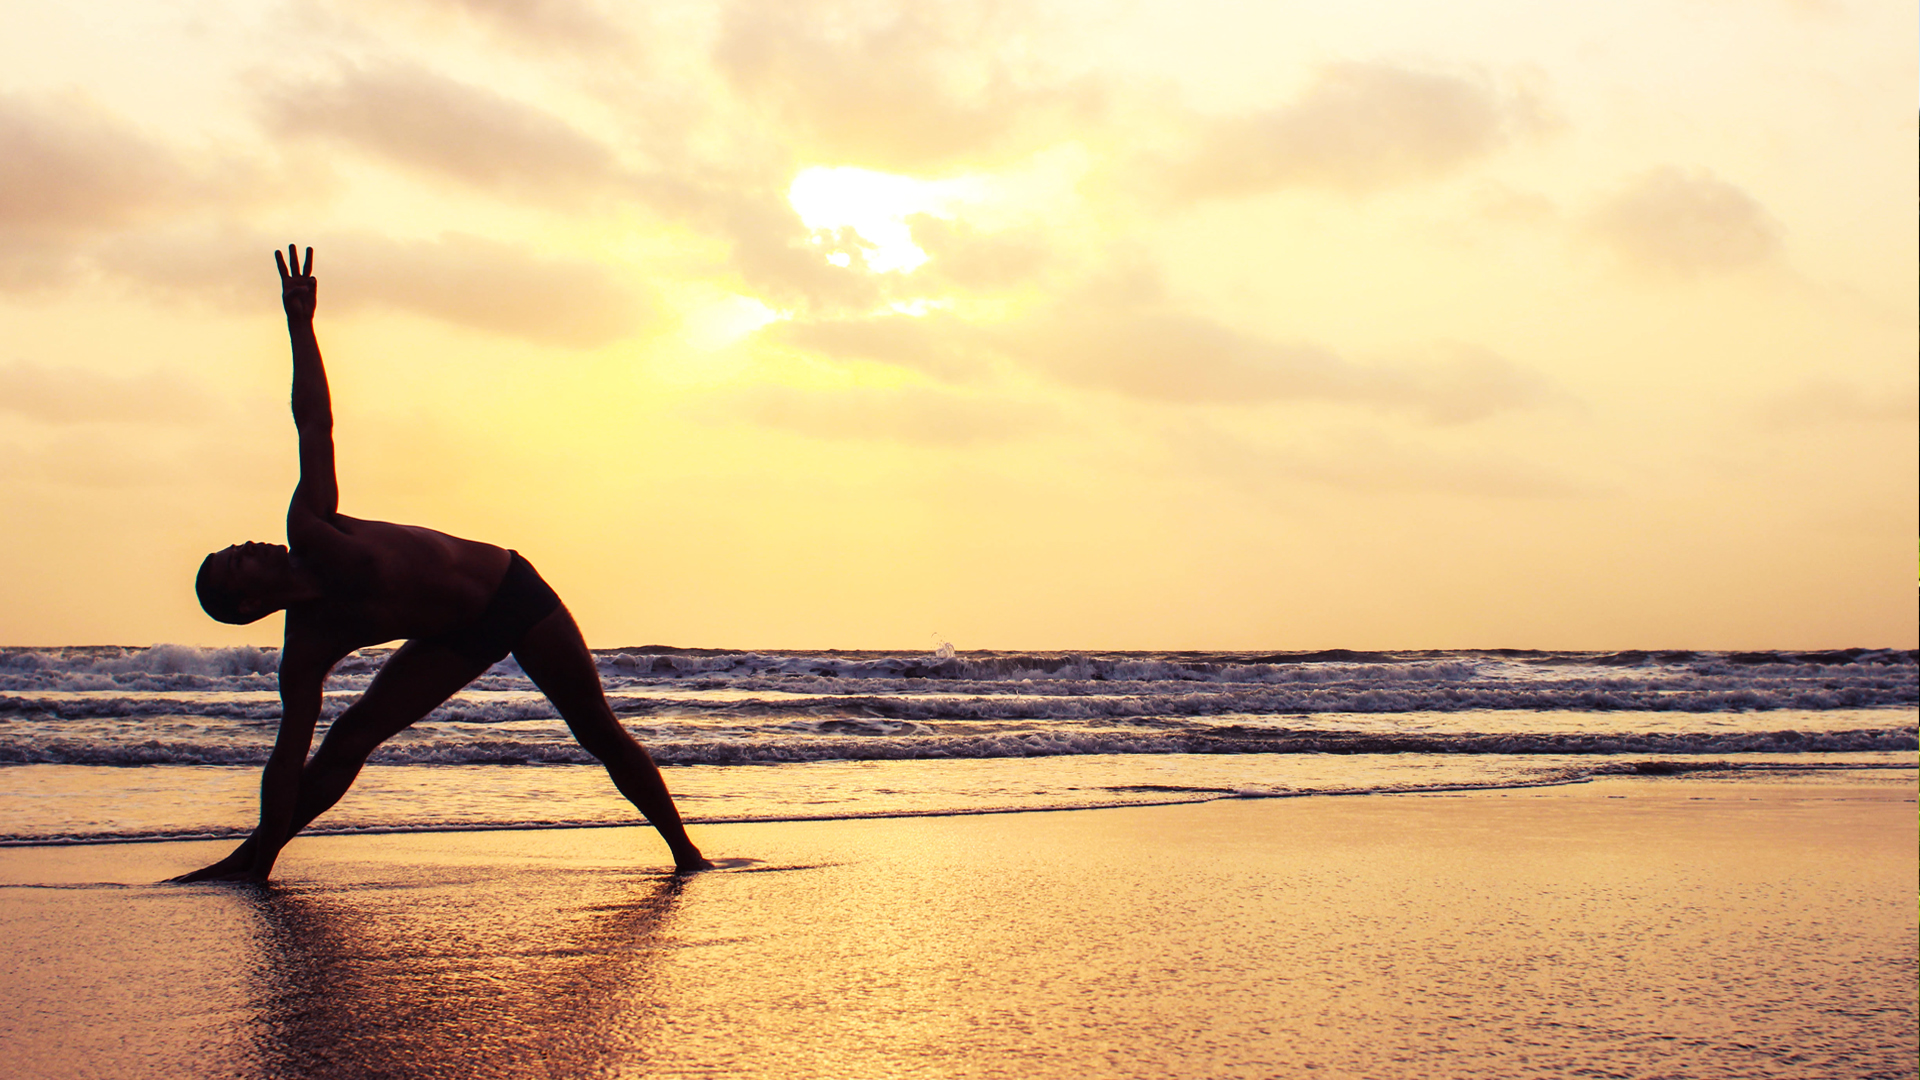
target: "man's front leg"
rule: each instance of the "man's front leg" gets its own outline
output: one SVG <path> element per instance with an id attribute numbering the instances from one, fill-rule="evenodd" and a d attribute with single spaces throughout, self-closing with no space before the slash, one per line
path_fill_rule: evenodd
<path id="1" fill-rule="evenodd" d="M 338 800 L 357 774 L 365 755 L 356 760 L 339 761 L 341 755 L 317 754 L 303 769 L 290 834 L 289 841 Z M 236 881 L 253 879 L 252 869 L 259 846 L 257 831 L 222 860 L 204 868 L 166 880 L 170 883 L 191 883 L 205 881 Z"/>
<path id="2" fill-rule="evenodd" d="M 256 847 L 255 839 L 251 836 L 223 859 L 206 867 L 168 879 L 166 883 L 192 883 L 206 881 L 242 880 L 250 869 Z"/>
<path id="3" fill-rule="evenodd" d="M 303 769 L 291 834 L 296 835 L 336 801 L 340 794 L 329 789 L 337 787 L 341 793 L 359 770 L 356 762 L 347 769 L 343 785 L 338 762 L 331 767 L 327 756 L 317 755 Z M 232 881 L 248 879 L 258 845 L 257 830 L 231 853 L 216 863 L 192 872 L 168 879 L 166 883 L 192 883 L 206 881 Z"/>
<path id="4" fill-rule="evenodd" d="M 338 767 L 330 770 L 323 756 L 317 754 L 300 773 L 300 799 L 294 803 L 294 829 L 288 837 L 289 841 L 336 803 L 359 771 L 359 765 L 353 765 L 342 781 Z M 255 832 L 218 863 L 166 880 L 171 884 L 193 884 L 197 882 L 241 882 L 245 880 L 264 880 L 253 874 L 253 853 L 259 850 L 259 830 Z"/>

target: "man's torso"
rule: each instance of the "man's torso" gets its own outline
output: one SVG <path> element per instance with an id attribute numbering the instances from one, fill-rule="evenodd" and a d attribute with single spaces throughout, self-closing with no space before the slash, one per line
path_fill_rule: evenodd
<path id="1" fill-rule="evenodd" d="M 298 636 L 340 653 L 388 641 L 433 636 L 470 624 L 486 607 L 506 572 L 510 553 L 498 546 L 467 540 L 421 527 L 335 515 L 323 527 L 333 534 L 289 535 L 290 550 L 297 564 L 315 573 L 325 593 L 320 599 L 291 606 L 286 619 L 289 644 Z"/>

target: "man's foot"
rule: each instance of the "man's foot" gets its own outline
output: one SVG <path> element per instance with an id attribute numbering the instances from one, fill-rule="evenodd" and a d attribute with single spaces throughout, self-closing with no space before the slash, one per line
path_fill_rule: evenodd
<path id="1" fill-rule="evenodd" d="M 691 849 L 675 852 L 675 875 L 685 875 L 713 869 L 714 864 L 702 856 L 698 850 Z"/>
<path id="2" fill-rule="evenodd" d="M 252 842 L 250 838 L 233 852 L 218 862 L 203 868 L 168 879 L 162 883 L 183 884 L 207 881 L 230 881 L 243 880 L 252 863 Z"/>
<path id="3" fill-rule="evenodd" d="M 184 884 L 208 882 L 219 883 L 257 883 L 266 881 L 265 875 L 256 875 L 249 864 L 229 858 L 213 865 L 168 879 L 162 884 Z"/>

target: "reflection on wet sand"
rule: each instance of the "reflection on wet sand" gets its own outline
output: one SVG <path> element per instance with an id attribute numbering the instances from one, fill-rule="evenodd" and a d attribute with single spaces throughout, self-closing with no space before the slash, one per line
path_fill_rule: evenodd
<path id="1" fill-rule="evenodd" d="M 1916 1075 L 1913 781 L 1892 785 L 1617 778 L 1575 788 L 1392 798 L 1240 800 L 1155 809 L 713 828 L 715 852 L 753 852 L 684 885 L 634 872 L 618 834 L 540 833 L 315 839 L 277 887 L 98 886 L 117 865 L 123 880 L 151 880 L 182 863 L 179 851 L 18 852 L 0 862 L 0 1013 L 0 1072 L 12 1078 L 434 1078 L 718 1076 L 773 1080 L 856 1077 L 1333 1076 L 1418 1080 L 1616 1075 L 1787 1080 Z"/>
<path id="2" fill-rule="evenodd" d="M 485 1077 L 600 1074 L 619 1061 L 645 1067 L 662 1014 L 650 988 L 682 886 L 676 878 L 608 879 L 604 874 L 523 873 L 513 882 L 456 880 L 362 887 L 279 885 L 261 889 L 250 906 L 256 921 L 257 961 L 251 974 L 256 1073 L 263 1077 Z"/>

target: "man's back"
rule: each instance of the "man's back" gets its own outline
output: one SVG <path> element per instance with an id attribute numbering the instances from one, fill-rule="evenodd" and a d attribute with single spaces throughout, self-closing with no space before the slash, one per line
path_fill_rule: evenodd
<path id="1" fill-rule="evenodd" d="M 396 640 L 431 636 L 471 622 L 487 604 L 506 571 L 510 556 L 504 548 L 456 537 L 427 528 L 352 517 L 337 513 L 299 529 L 290 527 L 291 554 L 295 563 L 313 574 L 323 591 L 315 599 L 288 606 L 288 638 L 312 637 L 350 649 Z"/>

